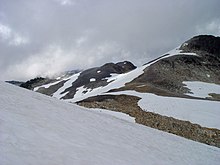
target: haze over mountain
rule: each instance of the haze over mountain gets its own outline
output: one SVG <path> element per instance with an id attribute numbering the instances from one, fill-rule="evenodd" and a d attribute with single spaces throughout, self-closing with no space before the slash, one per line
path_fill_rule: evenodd
<path id="1" fill-rule="evenodd" d="M 145 164 L 208 164 L 217 165 L 220 161 L 220 123 L 219 119 L 220 113 L 220 73 L 220 37 L 201 35 L 189 39 L 180 46 L 156 59 L 147 63 L 140 67 L 136 67 L 129 61 L 105 64 L 100 67 L 91 68 L 83 71 L 73 71 L 67 72 L 54 79 L 36 78 L 21 84 L 21 86 L 33 90 L 32 91 L 0 81 L 0 164 L 46 164 Z M 46 96 L 33 91 L 44 93 L 52 97 Z M 18 81 L 12 81 L 13 84 L 19 85 Z M 83 106 L 88 108 L 78 107 Z"/>
<path id="2" fill-rule="evenodd" d="M 220 161 L 220 16 L 220 0 L 97 0 L 0 0 L 0 151 L 0 165 L 37 165 L 86 164 L 92 165 L 115 164 L 136 165 L 148 164 L 181 165 L 190 164 L 219 165 Z"/>
<path id="3" fill-rule="evenodd" d="M 102 65 L 109 62 L 130 61 L 135 65 L 139 66 L 148 61 L 155 58 L 179 45 L 192 36 L 200 34 L 205 34 L 220 35 L 220 12 L 219 8 L 220 4 L 219 0 L 183 0 L 167 1 L 161 0 L 157 1 L 151 0 L 124 0 L 120 1 L 116 0 L 33 0 L 21 0 L 17 1 L 11 0 L 0 0 L 0 68 L 1 72 L 0 77 L 1 80 L 25 80 L 41 76 L 53 75 L 66 70 L 77 69 L 85 69 Z"/>
<path id="4" fill-rule="evenodd" d="M 164 54 L 160 57 L 149 62 L 140 67 L 135 67 L 131 62 L 127 61 L 115 63 L 109 63 L 105 64 L 100 67 L 91 68 L 71 75 L 62 75 L 54 79 L 36 78 L 20 85 L 22 87 L 36 91 L 68 102 L 75 103 L 88 108 L 100 108 L 125 113 L 135 118 L 136 122 L 144 125 L 171 133 L 196 141 L 218 147 L 220 147 L 220 124 L 219 119 L 220 111 L 219 112 L 220 103 L 220 37 L 205 35 L 200 35 L 192 38 L 186 41 L 181 45 L 171 51 Z"/>
<path id="5" fill-rule="evenodd" d="M 73 74 L 67 75 L 65 74 L 54 79 L 46 79 L 42 78 L 29 81 L 20 86 L 62 99 L 72 99 L 72 101 L 81 100 L 76 96 L 84 95 L 82 99 L 91 96 L 115 90 L 135 90 L 141 92 L 155 93 L 159 95 L 183 97 L 188 97 L 189 90 L 186 86 L 188 81 L 198 81 L 208 83 L 220 84 L 220 41 L 220 37 L 216 37 L 207 35 L 199 35 L 185 42 L 180 46 L 156 59 L 149 62 L 140 67 L 136 67 L 130 62 L 126 61 L 122 62 L 105 64 L 100 67 L 91 68 L 72 75 Z M 212 95 L 213 99 L 219 100 L 219 95 Z"/>

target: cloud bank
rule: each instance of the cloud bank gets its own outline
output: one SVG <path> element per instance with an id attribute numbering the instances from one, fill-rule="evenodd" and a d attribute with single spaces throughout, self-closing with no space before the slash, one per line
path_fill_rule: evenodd
<path id="1" fill-rule="evenodd" d="M 135 65 L 140 65 L 176 47 L 183 42 L 195 35 L 204 34 L 220 35 L 220 12 L 219 8 L 220 4 L 220 0 L 165 0 L 120 0 L 91 0 L 20 0 L 16 1 L 10 0 L 0 0 L 0 66 L 1 72 L 0 79 L 3 80 L 15 79 L 20 80 L 25 80 L 39 76 L 50 76 L 63 71 L 73 69 L 83 69 L 101 65 L 107 62 L 116 62 L 124 60 L 131 60 Z"/>

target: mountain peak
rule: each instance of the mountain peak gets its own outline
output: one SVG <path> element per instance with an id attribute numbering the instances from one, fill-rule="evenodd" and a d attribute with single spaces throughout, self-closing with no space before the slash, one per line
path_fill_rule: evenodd
<path id="1" fill-rule="evenodd" d="M 199 35 L 192 38 L 181 45 L 180 49 L 184 51 L 204 51 L 208 53 L 213 54 L 220 56 L 220 37 L 216 37 L 211 35 Z"/>

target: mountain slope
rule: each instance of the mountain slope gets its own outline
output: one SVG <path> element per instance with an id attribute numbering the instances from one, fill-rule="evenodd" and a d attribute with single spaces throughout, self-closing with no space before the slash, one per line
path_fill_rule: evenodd
<path id="1" fill-rule="evenodd" d="M 89 69 L 70 76 L 62 77 L 48 81 L 44 79 L 39 82 L 35 80 L 24 84 L 37 92 L 43 93 L 56 98 L 91 108 L 103 108 L 121 112 L 128 114 L 135 118 L 135 121 L 142 124 L 187 138 L 207 144 L 220 147 L 220 126 L 219 117 L 220 113 L 219 109 L 220 103 L 220 49 L 219 45 L 220 41 L 220 37 L 201 35 L 192 38 L 173 50 L 156 59 L 136 68 L 133 64 L 127 61 L 114 64 L 110 63 L 99 67 Z"/>
<path id="2" fill-rule="evenodd" d="M 59 101 L 55 99 L 51 98 L 7 84 L 0 82 L 0 122 L 0 158 L 1 164 L 80 164 L 171 164 L 219 164 L 220 158 L 220 149 L 195 142 L 163 132 L 115 118 L 111 116 L 101 114 L 97 112 L 92 112 L 74 105 Z"/>
<path id="3" fill-rule="evenodd" d="M 150 66 L 146 67 L 143 74 L 139 76 L 132 81 L 126 84 L 126 86 L 119 90 L 135 90 L 144 93 L 153 93 L 159 95 L 165 96 L 182 97 L 188 97 L 191 92 L 192 95 L 192 91 L 186 85 L 186 83 L 190 83 L 196 81 L 201 82 L 212 83 L 220 85 L 220 49 L 219 45 L 220 41 L 220 37 L 208 36 L 196 36 L 182 44 L 181 46 L 167 53 L 160 58 L 155 61 L 149 62 Z M 220 90 L 218 89 L 215 94 L 210 92 L 208 97 L 206 99 L 220 100 Z M 190 95 L 195 98 L 201 98 L 196 96 Z"/>
<path id="4" fill-rule="evenodd" d="M 192 95 L 192 90 L 186 86 L 188 82 L 196 81 L 216 84 L 220 86 L 220 49 L 219 45 L 220 41 L 220 37 L 209 36 L 203 35 L 205 36 L 197 36 L 187 41 L 177 48 L 154 60 L 142 66 L 137 68 L 131 63 L 127 61 L 115 64 L 111 63 L 106 64 L 100 67 L 92 68 L 81 72 L 70 77 L 59 78 L 51 83 L 49 80 L 36 87 L 34 80 L 34 82 L 27 82 L 27 84 L 23 84 L 23 86 L 29 86 L 35 87 L 34 90 L 60 99 L 70 100 L 74 102 L 99 94 L 108 92 L 108 90 L 114 91 L 121 90 L 133 90 L 144 93 L 153 93 L 159 95 L 166 96 L 190 98 L 201 98 Z M 220 90 L 208 93 L 210 96 L 204 99 L 220 100 Z M 119 80 L 122 84 L 118 84 Z"/>

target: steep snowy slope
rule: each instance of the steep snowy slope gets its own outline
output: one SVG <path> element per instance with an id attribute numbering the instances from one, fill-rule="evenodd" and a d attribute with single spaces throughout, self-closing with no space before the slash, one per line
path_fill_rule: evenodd
<path id="1" fill-rule="evenodd" d="M 220 161 L 220 149 L 192 141 L 163 132 L 122 120 L 116 118 L 108 115 L 104 115 L 97 112 L 92 112 L 74 105 L 59 101 L 59 100 L 52 98 L 7 84 L 0 82 L 0 165 L 29 164 L 40 165 L 57 164 L 127 164 L 170 164 L 208 164 L 217 165 Z"/>

